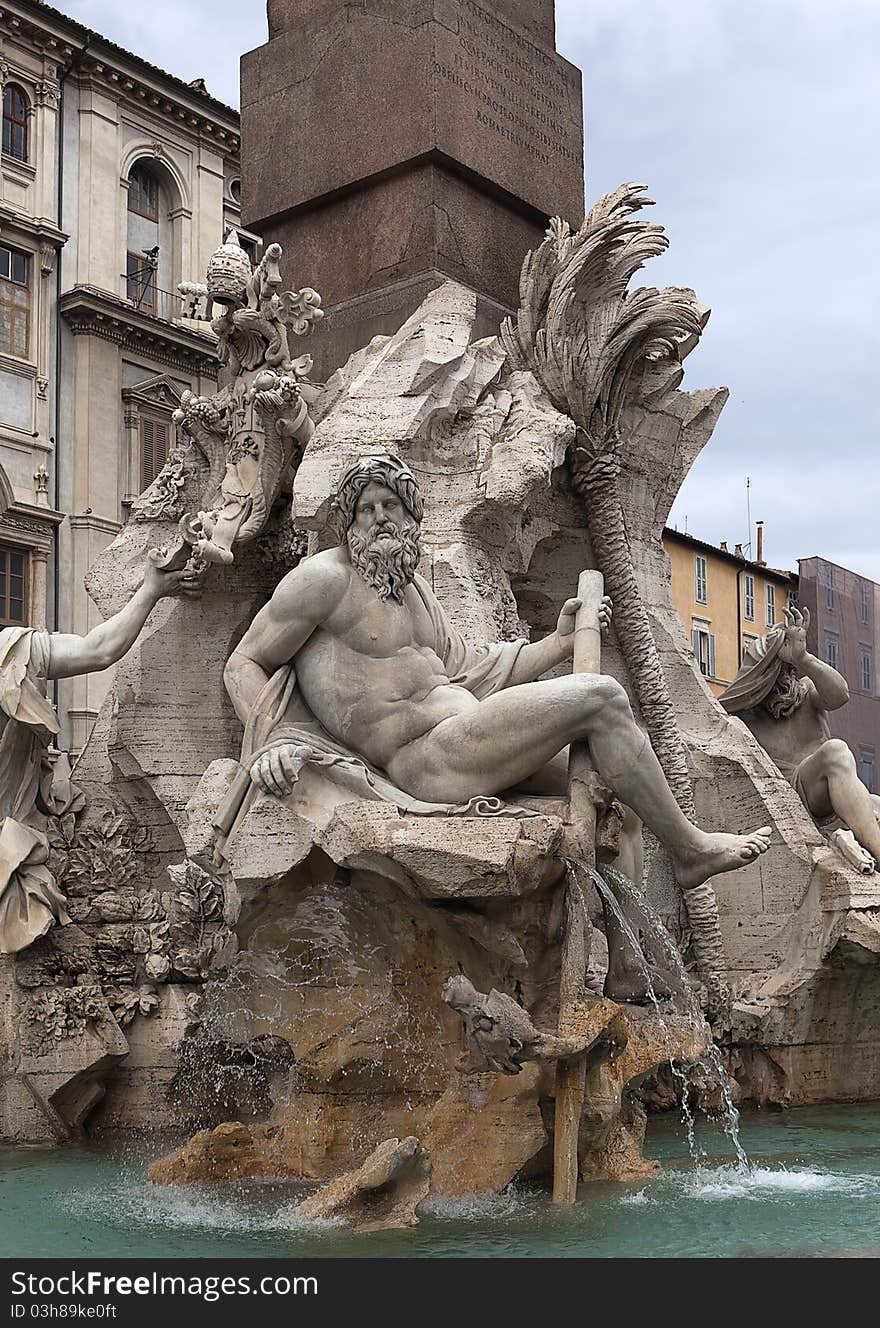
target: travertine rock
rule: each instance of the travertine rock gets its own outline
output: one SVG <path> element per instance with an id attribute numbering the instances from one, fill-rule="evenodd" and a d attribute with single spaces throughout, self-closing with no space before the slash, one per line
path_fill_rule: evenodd
<path id="1" fill-rule="evenodd" d="M 497 1193 L 504 1189 L 544 1147 L 547 1137 L 539 1102 L 543 1080 L 541 1067 L 530 1063 L 516 1079 L 494 1074 L 470 1074 L 457 1076 L 427 1116 L 421 1130 L 421 1138 L 433 1161 L 432 1193 L 459 1196 L 476 1193 Z"/>
<path id="2" fill-rule="evenodd" d="M 417 1206 L 428 1195 L 431 1179 L 431 1159 L 416 1137 L 410 1136 L 401 1140 L 394 1137 L 380 1144 L 365 1160 L 357 1170 L 339 1177 L 302 1202 L 296 1211 L 301 1217 L 315 1218 L 342 1217 L 363 1231 L 399 1228 L 417 1225 Z"/>
<path id="3" fill-rule="evenodd" d="M 619 1010 L 618 1019 L 625 1033 L 625 1042 L 618 1036 L 618 1054 L 595 1058 L 588 1064 L 585 1093 L 585 1106 L 579 1141 L 579 1159 L 582 1179 L 639 1180 L 657 1170 L 657 1163 L 643 1159 L 641 1154 L 646 1122 L 645 1113 L 635 1096 L 639 1083 L 650 1073 L 670 1060 L 687 1065 L 699 1060 L 705 1052 L 711 1037 L 709 1027 L 674 1013 L 664 1015 L 663 1023 L 653 1010 L 629 1006 Z"/>
<path id="4" fill-rule="evenodd" d="M 258 1178 L 266 1175 L 264 1160 L 255 1148 L 251 1130 L 247 1125 L 237 1121 L 224 1123 L 211 1130 L 200 1131 L 173 1153 L 151 1164 L 147 1174 L 148 1180 L 160 1184 L 185 1184 Z"/>

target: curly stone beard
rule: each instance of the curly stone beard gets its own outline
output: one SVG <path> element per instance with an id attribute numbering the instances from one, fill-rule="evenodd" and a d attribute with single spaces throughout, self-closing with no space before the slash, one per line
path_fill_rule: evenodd
<path id="1" fill-rule="evenodd" d="M 802 702 L 806 689 L 804 683 L 793 666 L 789 664 L 783 664 L 774 687 L 763 702 L 763 706 L 774 719 L 778 720 L 790 717 Z"/>
<path id="2" fill-rule="evenodd" d="M 373 588 L 382 602 L 390 598 L 403 604 L 405 589 L 413 580 L 420 558 L 420 527 L 413 519 L 398 526 L 388 522 L 374 525 L 366 532 L 354 525 L 349 528 L 346 539 L 351 563 L 366 584 Z M 379 541 L 378 536 L 384 532 L 393 536 L 393 540 Z"/>

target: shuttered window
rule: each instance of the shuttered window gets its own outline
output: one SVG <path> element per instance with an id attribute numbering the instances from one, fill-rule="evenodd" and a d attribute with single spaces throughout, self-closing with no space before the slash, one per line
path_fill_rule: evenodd
<path id="1" fill-rule="evenodd" d="M 766 584 L 766 626 L 771 627 L 776 623 L 776 612 L 775 587 L 770 584 Z"/>
<path id="2" fill-rule="evenodd" d="M 22 162 L 28 162 L 28 101 L 26 95 L 18 85 L 10 83 L 6 85 L 3 91 L 2 146 L 3 154 Z"/>
<path id="3" fill-rule="evenodd" d="M 141 491 L 147 488 L 153 481 L 168 459 L 170 443 L 171 423 L 167 418 L 141 414 L 139 423 L 141 464 L 140 469 Z"/>
<path id="4" fill-rule="evenodd" d="M 695 577 L 695 601 L 700 604 L 707 604 L 707 562 L 705 557 L 700 555 L 695 555 L 694 565 Z"/>
<path id="5" fill-rule="evenodd" d="M 156 272 L 144 254 L 127 252 L 127 298 L 145 312 L 156 313 Z"/>
<path id="6" fill-rule="evenodd" d="M 25 551 L 0 544 L 0 625 L 6 626 L 27 624 L 27 574 L 28 556 Z"/>
<path id="7" fill-rule="evenodd" d="M 753 574 L 744 574 L 744 617 L 750 621 L 754 621 L 755 615 L 755 582 Z"/>
<path id="8" fill-rule="evenodd" d="M 30 281 L 30 258 L 28 254 L 0 243 L 0 350 L 20 358 L 27 358 L 29 351 L 29 333 L 31 300 Z"/>
<path id="9" fill-rule="evenodd" d="M 693 628 L 692 635 L 692 646 L 699 670 L 704 676 L 714 678 L 716 674 L 715 645 L 715 635 L 707 630 L 705 626 L 700 625 Z"/>

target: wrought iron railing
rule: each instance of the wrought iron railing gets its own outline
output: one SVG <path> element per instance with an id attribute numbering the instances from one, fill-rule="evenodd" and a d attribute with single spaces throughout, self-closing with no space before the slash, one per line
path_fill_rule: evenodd
<path id="1" fill-rule="evenodd" d="M 143 270 L 123 275 L 127 300 L 140 312 L 166 321 L 177 321 L 184 318 L 204 321 L 206 316 L 204 296 L 195 295 L 182 296 L 179 292 L 166 291 L 155 284 L 155 273 L 152 269 Z"/>

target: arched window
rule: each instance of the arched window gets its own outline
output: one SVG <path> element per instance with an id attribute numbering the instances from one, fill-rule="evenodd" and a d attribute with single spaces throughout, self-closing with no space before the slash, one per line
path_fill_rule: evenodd
<path id="1" fill-rule="evenodd" d="M 146 165 L 139 163 L 132 168 L 129 177 L 128 210 L 153 222 L 159 222 L 159 181 Z"/>
<path id="2" fill-rule="evenodd" d="M 3 154 L 23 162 L 28 161 L 28 116 L 29 104 L 25 92 L 15 83 L 9 83 L 4 86 L 3 97 L 2 143 Z"/>

